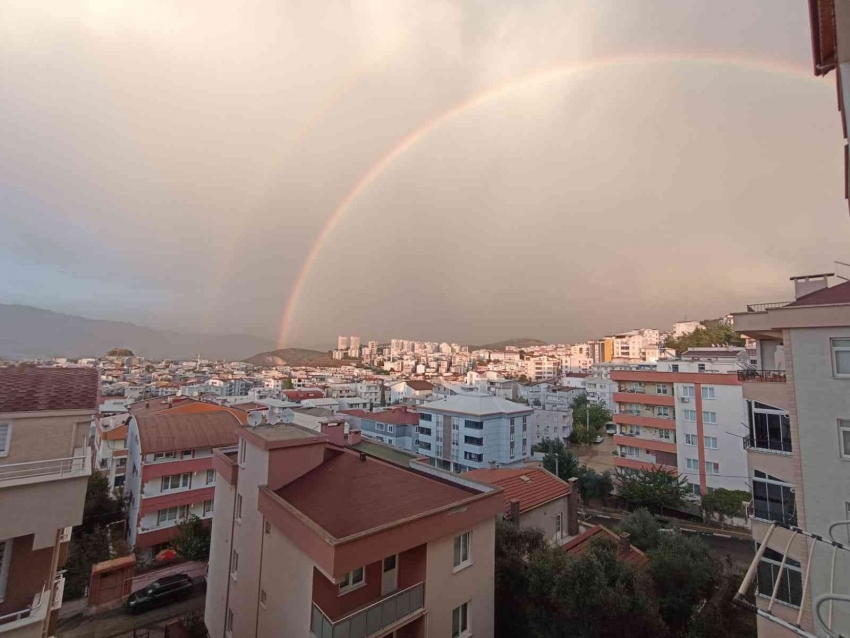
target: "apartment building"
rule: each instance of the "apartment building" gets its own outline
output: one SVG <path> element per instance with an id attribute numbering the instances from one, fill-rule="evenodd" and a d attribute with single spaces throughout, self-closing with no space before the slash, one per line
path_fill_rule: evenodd
<path id="1" fill-rule="evenodd" d="M 614 393 L 618 391 L 619 387 L 618 383 L 610 378 L 611 371 L 615 368 L 612 364 L 597 363 L 592 367 L 591 372 L 585 379 L 585 389 L 589 403 L 603 406 L 611 412 L 615 413 L 617 409 L 617 405 L 613 398 Z"/>
<path id="2" fill-rule="evenodd" d="M 253 638 L 294 636 L 430 638 L 474 635 L 488 638 L 494 635 L 494 578 L 495 518 L 504 507 L 500 489 L 450 475 L 413 461 L 405 468 L 347 447 L 342 426 L 327 424 L 322 435 L 293 425 L 277 424 L 240 429 L 237 453 L 216 452 L 215 516 L 213 526 L 204 621 L 210 636 Z M 348 434 L 348 444 L 360 445 L 356 429 Z"/>
<path id="3" fill-rule="evenodd" d="M 526 357 L 525 361 L 526 371 L 525 373 L 530 381 L 541 381 L 547 379 L 551 379 L 557 375 L 560 368 L 560 361 L 557 357 L 545 355 L 530 356 Z"/>
<path id="4" fill-rule="evenodd" d="M 416 441 L 417 437 L 417 427 L 419 423 L 419 412 L 405 405 L 401 405 L 379 412 L 363 413 L 359 418 L 359 427 L 363 436 L 384 443 L 410 451 L 417 451 Z"/>
<path id="5" fill-rule="evenodd" d="M 0 638 L 39 638 L 53 634 L 63 599 L 64 581 L 61 571 L 67 557 L 72 527 L 81 523 L 88 479 L 92 471 L 92 456 L 89 444 L 90 431 L 98 413 L 99 376 L 95 369 L 19 367 L 0 369 L 0 526 Z"/>
<path id="6" fill-rule="evenodd" d="M 177 525 L 192 514 L 204 520 L 212 520 L 215 483 L 212 455 L 215 448 L 236 446 L 236 429 L 247 420 L 247 414 L 231 409 L 219 408 L 211 410 L 188 412 L 170 410 L 131 418 L 128 433 L 128 459 L 129 474 L 125 483 L 125 492 L 129 498 L 128 517 L 128 541 L 131 547 L 146 555 L 155 554 L 166 546 L 178 534 Z"/>
<path id="7" fill-rule="evenodd" d="M 371 409 L 382 404 L 383 384 L 378 381 L 357 382 L 356 387 L 357 396 L 369 402 L 369 409 Z"/>
<path id="8" fill-rule="evenodd" d="M 752 485 L 750 525 L 757 548 L 763 545 L 772 523 L 778 525 L 768 539 L 757 570 L 759 637 L 794 636 L 793 625 L 798 625 L 809 635 L 829 635 L 825 628 L 850 636 L 850 606 L 845 602 L 821 607 L 819 621 L 813 603 L 831 592 L 850 595 L 850 563 L 847 552 L 784 527 L 789 525 L 822 538 L 848 543 L 848 526 L 829 527 L 850 518 L 850 282 L 829 286 L 828 274 L 794 278 L 795 301 L 749 305 L 746 312 L 734 314 L 734 330 L 756 341 L 757 367 L 739 372 L 750 430 L 744 442 Z M 773 608 L 768 610 L 786 550 L 787 558 Z"/>
<path id="9" fill-rule="evenodd" d="M 126 445 L 128 429 L 126 422 L 130 418 L 127 414 L 97 419 L 95 426 L 95 468 L 106 476 L 109 482 L 110 489 L 122 489 L 126 478 L 127 455 L 128 451 Z"/>
<path id="10" fill-rule="evenodd" d="M 741 442 L 747 433 L 741 385 L 734 369 L 743 349 L 735 349 L 723 356 L 718 352 L 711 360 L 688 355 L 680 359 L 658 362 L 656 370 L 612 370 L 611 379 L 620 385 L 613 398 L 617 405 L 617 412 L 612 418 L 619 428 L 615 438 L 618 454 L 614 464 L 622 470 L 641 469 L 659 465 L 688 478 L 688 483 L 696 495 L 706 494 L 717 488 L 748 490 L 746 455 Z"/>
<path id="11" fill-rule="evenodd" d="M 441 469 L 460 473 L 468 470 L 489 467 L 490 461 L 495 461 L 500 467 L 522 464 L 532 455 L 533 435 L 533 408 L 484 393 L 466 393 L 427 403 L 419 407 L 418 453 L 428 458 L 431 464 Z"/>
<path id="12" fill-rule="evenodd" d="M 413 405 L 419 405 L 429 400 L 433 394 L 434 386 L 430 382 L 421 380 L 399 380 L 389 385 L 390 403 L 392 404 L 405 403 Z"/>

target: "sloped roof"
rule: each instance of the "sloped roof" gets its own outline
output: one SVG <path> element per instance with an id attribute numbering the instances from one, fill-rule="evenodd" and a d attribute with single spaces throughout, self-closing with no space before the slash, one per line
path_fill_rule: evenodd
<path id="1" fill-rule="evenodd" d="M 342 538 L 395 522 L 470 498 L 475 493 L 368 456 L 362 460 L 357 452 L 346 450 L 327 460 L 323 464 L 276 491 L 278 495 L 336 538 Z"/>
<path id="2" fill-rule="evenodd" d="M 223 447 L 235 445 L 237 441 L 237 431 L 241 424 L 238 418 L 231 411 L 223 410 L 185 413 L 168 412 L 136 417 L 139 433 L 142 454 L 176 451 L 188 449 Z"/>
<path id="3" fill-rule="evenodd" d="M 612 539 L 614 542 L 619 544 L 620 538 L 616 533 L 601 525 L 591 528 L 563 545 L 562 549 L 572 555 L 578 557 L 586 553 L 590 548 L 592 538 L 596 536 L 606 536 Z M 632 545 L 627 553 L 620 551 L 618 546 L 618 552 L 617 556 L 618 560 L 636 567 L 642 567 L 649 562 L 648 557 L 640 550 Z"/>
<path id="4" fill-rule="evenodd" d="M 463 476 L 469 479 L 503 488 L 505 503 L 505 512 L 510 513 L 510 501 L 519 501 L 521 514 L 555 499 L 567 496 L 570 492 L 570 485 L 542 468 L 521 468 L 519 469 L 480 469 L 466 472 Z"/>
<path id="5" fill-rule="evenodd" d="M 377 422 L 398 425 L 418 425 L 419 421 L 419 413 L 400 409 L 389 409 L 384 411 L 367 413 L 361 418 Z"/>
<path id="6" fill-rule="evenodd" d="M 433 390 L 434 385 L 427 381 L 421 380 L 409 380 L 405 382 L 407 386 L 414 390 L 421 391 Z"/>
<path id="7" fill-rule="evenodd" d="M 92 368 L 50 368 L 26 366 L 0 368 L 0 413 L 41 411 L 80 410 L 98 410 L 99 378 L 98 371 Z"/>
<path id="8" fill-rule="evenodd" d="M 475 415 L 486 415 L 504 413 L 508 414 L 517 413 L 524 413 L 529 414 L 533 412 L 533 408 L 485 393 L 463 393 L 421 405 L 419 409 L 423 411 L 429 411 L 433 410 Z"/>
<path id="9" fill-rule="evenodd" d="M 792 307 L 845 304 L 850 303 L 850 281 L 827 288 L 821 289 L 803 296 L 783 307 Z"/>

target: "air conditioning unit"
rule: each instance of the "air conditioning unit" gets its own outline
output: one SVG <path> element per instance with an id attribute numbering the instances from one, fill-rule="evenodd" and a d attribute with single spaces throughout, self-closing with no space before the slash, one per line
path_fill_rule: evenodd
<path id="1" fill-rule="evenodd" d="M 688 403 L 690 402 L 690 398 L 688 397 L 680 397 L 679 399 L 681 403 Z"/>

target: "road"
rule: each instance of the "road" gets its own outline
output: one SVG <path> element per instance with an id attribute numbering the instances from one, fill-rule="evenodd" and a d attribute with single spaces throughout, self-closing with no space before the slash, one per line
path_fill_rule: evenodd
<path id="1" fill-rule="evenodd" d="M 612 453 L 616 448 L 613 435 L 604 435 L 603 443 L 589 446 L 579 446 L 573 445 L 569 448 L 574 452 L 579 459 L 580 464 L 584 464 L 600 473 L 607 470 L 613 473 L 615 469 L 614 458 Z"/>

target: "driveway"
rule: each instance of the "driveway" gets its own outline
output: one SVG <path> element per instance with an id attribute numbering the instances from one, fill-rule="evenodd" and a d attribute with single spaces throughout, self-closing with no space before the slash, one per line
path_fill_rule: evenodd
<path id="1" fill-rule="evenodd" d="M 586 446 L 571 446 L 571 450 L 578 456 L 580 463 L 598 472 L 609 471 L 613 473 L 615 468 L 614 459 L 612 453 L 616 448 L 613 435 L 604 435 L 603 443 Z"/>

